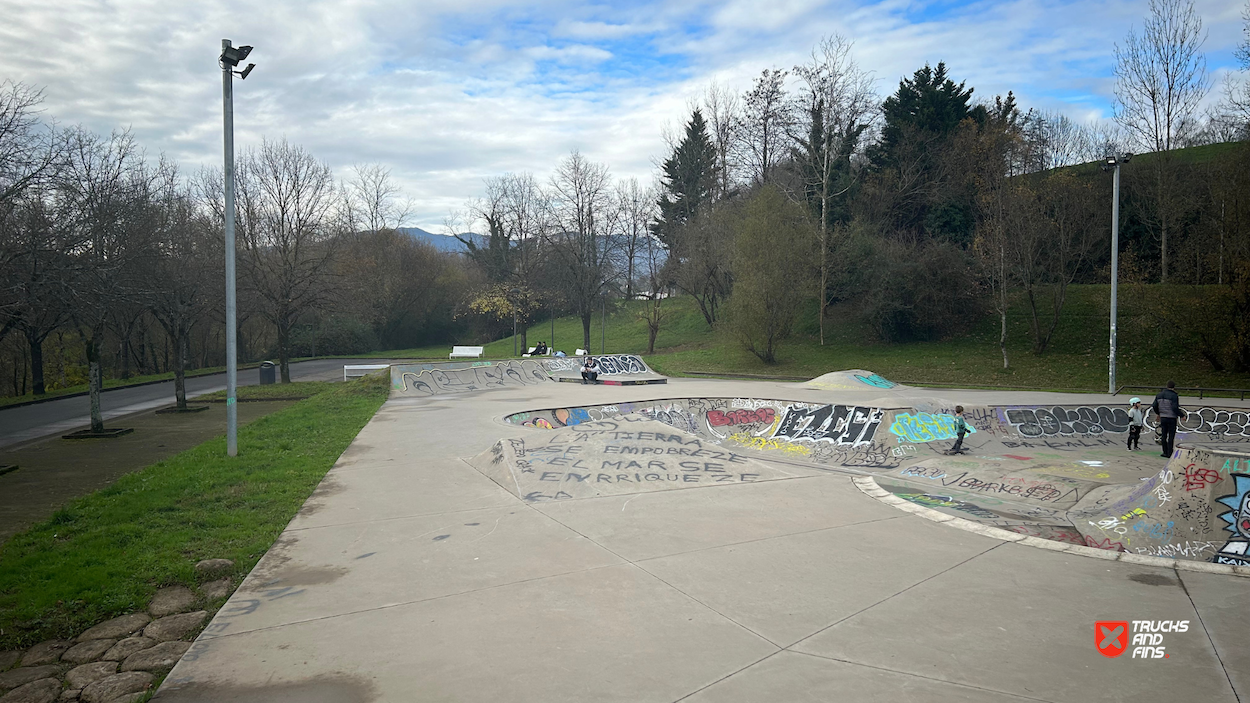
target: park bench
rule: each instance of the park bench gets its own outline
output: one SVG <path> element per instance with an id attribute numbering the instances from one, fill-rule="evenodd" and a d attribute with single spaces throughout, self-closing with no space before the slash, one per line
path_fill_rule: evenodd
<path id="1" fill-rule="evenodd" d="M 344 381 L 354 377 L 363 377 L 373 372 L 389 368 L 389 364 L 381 364 L 377 365 L 344 365 Z"/>
<path id="2" fill-rule="evenodd" d="M 484 347 L 480 346 L 453 346 L 453 351 L 449 354 L 449 358 L 480 358 L 484 352 Z"/>

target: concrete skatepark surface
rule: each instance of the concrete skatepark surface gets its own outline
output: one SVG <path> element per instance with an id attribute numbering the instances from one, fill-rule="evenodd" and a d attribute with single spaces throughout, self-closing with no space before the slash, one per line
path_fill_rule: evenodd
<path id="1" fill-rule="evenodd" d="M 861 371 L 840 372 L 799 384 L 673 379 L 666 385 L 620 387 L 554 383 L 519 362 L 485 374 L 393 367 L 393 396 L 353 442 L 282 536 L 178 664 L 154 701 L 750 701 L 773 700 L 936 701 L 1242 700 L 1250 691 L 1250 578 L 1201 569 L 1250 570 L 1213 563 L 1239 536 L 1244 403 L 1196 413 L 1174 458 L 1162 458 L 1146 433 L 1141 453 L 1126 452 L 1115 411 L 1124 399 L 1093 395 L 912 389 Z M 1095 642 L 1095 622 L 1188 621 L 1188 630 L 1165 635 L 1166 658 L 1104 657 Z M 949 406 L 973 407 L 969 455 L 948 457 Z M 865 480 L 884 487 L 899 506 L 861 491 Z M 986 532 L 953 528 L 953 516 Z"/>

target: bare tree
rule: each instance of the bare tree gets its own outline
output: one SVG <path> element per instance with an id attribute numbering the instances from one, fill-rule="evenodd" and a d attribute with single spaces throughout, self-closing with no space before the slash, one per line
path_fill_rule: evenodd
<path id="1" fill-rule="evenodd" d="M 92 432 L 104 430 L 99 397 L 102 386 L 101 352 L 107 325 L 119 308 L 142 299 L 147 281 L 144 259 L 152 226 L 151 196 L 153 175 L 144 162 L 142 153 L 129 132 L 117 132 L 104 139 L 79 129 L 74 132 L 71 141 L 67 174 L 58 181 L 59 198 L 63 204 L 62 225 L 76 229 L 79 246 L 72 254 L 76 261 L 73 291 L 72 314 L 84 339 L 89 370 Z"/>
<path id="2" fill-rule="evenodd" d="M 781 69 L 765 69 L 755 81 L 752 89 L 743 95 L 743 144 L 751 181 L 758 184 L 769 182 L 774 168 L 787 152 L 787 136 L 792 116 L 792 107 L 785 88 L 785 82 L 788 72 Z"/>
<path id="3" fill-rule="evenodd" d="M 634 177 L 618 183 L 616 192 L 617 208 L 620 214 L 619 225 L 621 264 L 625 287 L 625 296 L 628 301 L 634 298 L 635 267 L 637 258 L 641 255 L 651 238 L 649 227 L 656 217 L 658 197 L 656 189 L 642 187 Z"/>
<path id="4" fill-rule="evenodd" d="M 1093 129 L 1076 122 L 1060 112 L 1044 112 L 1028 115 L 1027 127 L 1029 146 L 1028 162 L 1025 171 L 1048 170 L 1095 160 L 1104 155 L 1100 151 L 1097 137 Z"/>
<path id="5" fill-rule="evenodd" d="M 155 216 L 151 263 L 148 274 L 148 289 L 145 302 L 147 310 L 165 332 L 174 352 L 175 401 L 178 411 L 187 410 L 185 380 L 192 331 L 198 325 L 204 323 L 213 304 L 217 302 L 221 279 L 221 250 L 217 242 L 219 235 L 193 197 L 190 189 L 181 184 L 175 168 L 164 164 L 152 204 Z"/>
<path id="6" fill-rule="evenodd" d="M 1224 87 L 1224 102 L 1220 121 L 1231 123 L 1230 132 L 1238 138 L 1244 139 L 1250 136 L 1250 80 L 1245 73 L 1250 70 L 1250 0 L 1242 10 L 1243 28 L 1243 37 L 1235 51 L 1235 56 L 1239 62 L 1241 71 L 1239 76 L 1231 73 L 1227 76 Z"/>
<path id="7" fill-rule="evenodd" d="M 703 99 L 703 112 L 706 116 L 708 129 L 717 155 L 717 187 L 714 195 L 715 199 L 723 199 L 732 193 L 735 182 L 736 175 L 742 169 L 737 162 L 738 145 L 743 127 L 740 100 L 734 92 L 714 82 L 708 88 Z"/>
<path id="8" fill-rule="evenodd" d="M 390 178 L 390 170 L 378 164 L 353 165 L 353 178 L 345 185 L 346 214 L 348 230 L 375 232 L 401 227 L 412 211 L 412 201 L 402 197 L 402 189 Z"/>
<path id="9" fill-rule="evenodd" d="M 27 203 L 19 202 L 28 191 L 48 182 L 63 162 L 64 144 L 55 128 L 40 121 L 39 108 L 43 98 L 41 92 L 22 83 L 0 81 L 0 341 L 18 327 L 21 318 L 18 313 L 22 299 L 31 300 L 21 289 L 32 282 L 22 272 L 29 273 L 24 264 L 33 264 L 30 237 L 40 238 L 41 226 L 31 230 L 19 223 L 29 216 L 35 216 L 35 220 L 25 220 L 27 226 L 36 223 L 46 193 L 36 192 Z M 27 308 L 27 313 L 43 314 Z M 41 377 L 38 392 L 43 393 Z"/>
<path id="10" fill-rule="evenodd" d="M 1150 0 L 1148 17 L 1140 35 L 1131 30 L 1122 46 L 1116 45 L 1116 118 L 1139 148 L 1158 153 L 1153 162 L 1156 217 L 1161 245 L 1161 280 L 1166 283 L 1168 272 L 1168 236 L 1173 217 L 1169 185 L 1166 178 L 1171 163 L 1169 152 L 1184 145 L 1200 129 L 1199 108 L 1210 88 L 1202 46 L 1206 37 L 1201 21 L 1190 0 Z"/>
<path id="11" fill-rule="evenodd" d="M 795 67 L 794 72 L 803 82 L 802 95 L 808 117 L 803 136 L 798 137 L 797 160 L 802 166 L 804 196 L 813 207 L 818 221 L 819 253 L 819 297 L 818 316 L 820 344 L 824 344 L 826 311 L 829 305 L 830 251 L 833 228 L 840 220 L 835 213 L 834 200 L 845 198 L 852 186 L 855 174 L 852 168 L 852 157 L 860 148 L 861 137 L 870 124 L 877 102 L 871 75 L 859 67 L 851 53 L 852 43 L 839 34 L 824 38 L 813 51 L 808 63 Z"/>
<path id="12" fill-rule="evenodd" d="M 332 290 L 329 284 L 333 271 L 331 266 L 337 240 L 334 236 L 336 195 L 331 169 L 301 147 L 282 140 L 278 142 L 265 141 L 259 149 L 246 151 L 239 160 L 237 173 L 238 235 L 241 267 L 248 285 L 263 303 L 260 313 L 275 325 L 282 383 L 289 383 L 290 334 L 293 326 L 303 313 L 321 308 L 329 302 Z"/>
<path id="13" fill-rule="evenodd" d="M 583 348 L 590 349 L 590 326 L 592 317 L 614 274 L 611 262 L 614 254 L 614 244 L 610 236 L 616 216 L 612 195 L 610 175 L 605 165 L 589 161 L 575 149 L 557 168 L 550 180 L 549 195 L 551 227 L 546 236 L 554 268 L 558 273 L 566 298 L 583 324 Z"/>

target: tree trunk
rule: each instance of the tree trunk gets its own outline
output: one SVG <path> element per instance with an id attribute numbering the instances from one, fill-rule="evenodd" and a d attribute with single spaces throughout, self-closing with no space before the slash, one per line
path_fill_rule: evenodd
<path id="1" fill-rule="evenodd" d="M 89 367 L 89 383 L 91 430 L 95 432 L 102 432 L 104 428 L 100 403 L 100 393 L 102 385 L 102 376 L 99 355 L 98 338 L 94 329 L 86 343 L 86 350 Z"/>
<path id="2" fill-rule="evenodd" d="M 187 350 L 187 337 L 189 336 L 185 330 L 179 330 L 176 351 L 176 358 L 174 371 L 176 406 L 179 411 L 187 410 L 185 382 L 185 377 Z"/>
<path id="3" fill-rule="evenodd" d="M 1000 305 L 999 305 L 1001 328 L 1000 335 L 1000 346 L 1003 358 L 1003 366 L 1004 370 L 1009 369 L 1008 355 L 1006 347 L 1007 331 L 1007 314 L 1008 308 L 1007 285 L 1007 277 L 1005 265 L 1005 248 L 1000 245 Z"/>
<path id="4" fill-rule="evenodd" d="M 38 396 L 46 394 L 42 345 L 43 340 L 37 336 L 26 333 L 29 345 L 31 360 L 31 375 L 32 379 L 33 395 Z"/>
<path id="5" fill-rule="evenodd" d="M 279 318 L 277 326 L 278 347 L 281 382 L 285 384 L 291 382 L 289 368 L 289 347 L 290 325 L 288 318 L 284 316 Z"/>
<path id="6" fill-rule="evenodd" d="M 1168 226 L 1165 218 L 1161 224 L 1161 283 L 1167 284 L 1168 268 Z"/>
<path id="7" fill-rule="evenodd" d="M 586 311 L 581 314 L 581 318 L 583 329 L 583 347 L 588 353 L 591 349 L 591 333 L 591 323 L 593 315 L 593 311 Z"/>

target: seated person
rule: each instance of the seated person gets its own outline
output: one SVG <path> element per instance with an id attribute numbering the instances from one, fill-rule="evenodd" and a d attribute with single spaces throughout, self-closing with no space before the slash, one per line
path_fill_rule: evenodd
<path id="1" fill-rule="evenodd" d="M 581 370 L 582 379 L 584 384 L 597 382 L 598 370 L 599 366 L 597 361 L 593 357 L 588 355 Z"/>
<path id="2" fill-rule="evenodd" d="M 548 348 L 544 341 L 540 341 L 536 346 L 531 354 L 541 356 L 548 354 Z"/>

